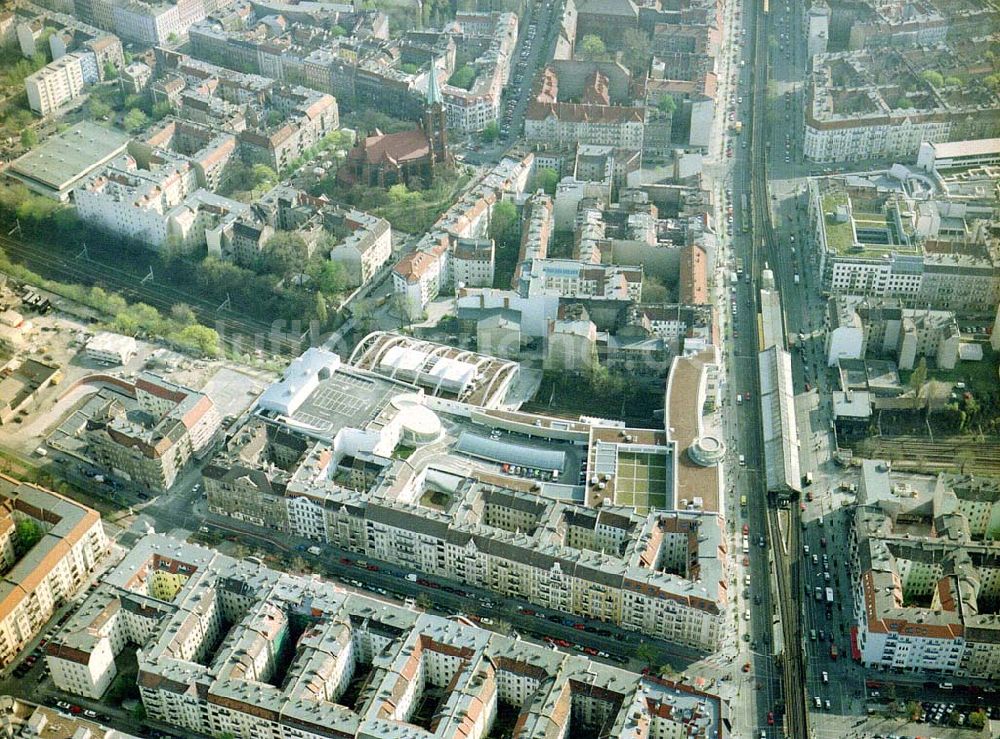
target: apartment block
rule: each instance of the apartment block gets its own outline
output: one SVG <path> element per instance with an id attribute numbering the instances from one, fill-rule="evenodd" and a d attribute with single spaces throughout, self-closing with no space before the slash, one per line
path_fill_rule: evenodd
<path id="1" fill-rule="evenodd" d="M 810 214 L 821 259 L 824 287 L 829 293 L 875 298 L 896 298 L 906 307 L 920 307 L 972 315 L 989 314 L 1000 300 L 1000 243 L 988 225 L 999 213 L 997 199 L 990 195 L 997 172 L 992 167 L 978 167 L 938 177 L 929 189 L 923 174 L 898 164 L 890 170 L 849 177 L 822 177 L 809 180 Z"/>
<path id="2" fill-rule="evenodd" d="M 93 173 L 78 186 L 73 195 L 77 213 L 81 220 L 116 236 L 154 248 L 161 248 L 169 244 L 188 249 L 207 244 L 221 227 L 249 210 L 249 206 L 212 193 L 199 186 L 199 170 L 190 159 L 170 151 L 157 149 L 147 160 L 148 168 L 140 168 L 135 158 L 126 154 Z"/>
<path id="3" fill-rule="evenodd" d="M 439 217 L 430 231 L 418 243 L 415 251 L 404 256 L 393 268 L 393 284 L 403 308 L 410 317 L 419 316 L 429 302 L 458 283 L 453 272 L 453 258 L 458 244 L 463 244 L 463 258 L 459 267 L 459 275 L 485 282 L 485 273 L 493 268 L 480 264 L 486 253 L 481 252 L 470 260 L 464 258 L 470 240 L 489 239 L 489 222 L 494 206 L 506 196 L 513 196 L 524 192 L 534 166 L 534 154 L 528 153 L 521 156 L 506 157 L 485 174 Z"/>
<path id="4" fill-rule="evenodd" d="M 146 714 L 181 731 L 208 735 L 325 737 L 432 736 L 444 739 L 486 739 L 501 713 L 511 713 L 523 735 L 581 736 L 603 731 L 618 736 L 723 739 L 725 732 L 720 698 L 688 686 L 637 674 L 474 627 L 466 619 L 448 619 L 356 593 L 315 578 L 291 575 L 156 534 L 144 536 L 47 648 L 47 660 L 58 688 L 93 697 L 116 671 L 115 660 L 125 648 L 139 648 L 138 686 Z M 73 680 L 64 667 L 88 671 L 93 677 Z"/>
<path id="5" fill-rule="evenodd" d="M 392 254 L 392 235 L 390 223 L 382 218 L 351 208 L 337 212 L 330 208 L 330 213 L 324 213 L 325 221 L 335 234 L 341 236 L 342 240 L 331 248 L 329 256 L 331 261 L 343 265 L 348 286 L 357 287 L 368 283 L 388 262 Z"/>
<path id="6" fill-rule="evenodd" d="M 916 156 L 921 144 L 996 137 L 1000 134 L 995 95 L 974 81 L 989 42 L 985 36 L 949 46 L 941 42 L 932 46 L 840 52 L 814 56 L 805 117 L 804 154 L 807 159 L 817 162 L 853 161 L 900 157 L 908 161 Z M 944 83 L 938 69 L 949 69 L 949 80 Z M 968 74 L 968 82 L 961 81 Z"/>
<path id="7" fill-rule="evenodd" d="M 64 55 L 24 79 L 30 109 L 39 115 L 47 116 L 81 96 L 86 86 L 98 82 L 98 71 L 97 58 L 92 52 L 83 51 Z"/>
<path id="8" fill-rule="evenodd" d="M 7 665 L 47 622 L 58 607 L 74 596 L 110 549 L 99 513 L 53 492 L 0 474 L 0 567 L 3 571 L 0 601 L 0 665 Z M 26 551 L 19 551 L 17 524 L 29 521 L 42 530 L 40 539 Z"/>
<path id="9" fill-rule="evenodd" d="M 114 31 L 121 37 L 130 41 L 154 46 L 178 42 L 187 32 L 191 25 L 205 18 L 208 6 L 214 8 L 215 3 L 210 0 L 175 0 L 175 2 L 156 3 L 140 0 L 111 0 L 111 18 Z M 104 16 L 104 9 L 98 7 L 102 0 L 90 0 L 94 13 Z"/>
<path id="10" fill-rule="evenodd" d="M 954 312 L 904 308 L 895 300 L 873 300 L 844 296 L 835 296 L 830 299 L 827 316 L 830 329 L 827 339 L 828 366 L 836 367 L 840 359 L 860 359 L 892 355 L 899 369 L 912 371 L 923 357 L 940 369 L 954 369 L 959 356 L 960 331 Z"/>
<path id="11" fill-rule="evenodd" d="M 615 63 L 595 62 L 555 61 L 541 72 L 525 115 L 525 138 L 528 142 L 564 145 L 581 144 L 606 145 L 641 151 L 643 147 L 646 112 L 643 106 L 634 102 L 631 89 L 631 80 L 627 70 Z"/>
<path id="12" fill-rule="evenodd" d="M 854 648 L 864 666 L 920 674 L 1000 680 L 1000 620 L 995 607 L 1000 587 L 1000 570 L 997 566 L 997 522 L 1000 511 L 1000 487 L 996 479 L 946 475 L 908 478 L 892 473 L 887 462 L 864 459 L 859 496 L 861 503 L 855 514 L 850 537 L 854 616 L 857 636 Z"/>
<path id="13" fill-rule="evenodd" d="M 165 491 L 171 487 L 179 474 L 193 458 L 202 458 L 213 450 L 221 425 L 221 418 L 212 400 L 206 395 L 168 381 L 149 372 L 141 374 L 133 384 L 126 384 L 123 393 L 100 404 L 80 434 L 94 463 L 115 476 L 152 490 Z"/>

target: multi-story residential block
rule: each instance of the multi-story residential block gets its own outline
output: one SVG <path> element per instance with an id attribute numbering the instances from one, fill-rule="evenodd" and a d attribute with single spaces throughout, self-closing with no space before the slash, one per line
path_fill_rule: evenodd
<path id="1" fill-rule="evenodd" d="M 493 239 L 478 239 L 458 238 L 449 259 L 452 275 L 452 280 L 456 288 L 463 287 L 492 287 L 494 280 L 495 258 L 495 245 Z"/>
<path id="2" fill-rule="evenodd" d="M 394 290 L 400 297 L 404 311 L 411 317 L 419 316 L 429 302 L 437 297 L 444 289 L 454 286 L 456 282 L 452 267 L 452 259 L 456 246 L 463 239 L 489 239 L 489 222 L 494 206 L 506 195 L 515 195 L 524 191 L 533 168 L 534 156 L 530 153 L 517 158 L 505 158 L 484 175 L 441 215 L 432 228 L 419 242 L 415 251 L 405 256 L 394 266 L 393 275 Z M 478 274 L 486 272 L 477 266 L 481 260 L 477 258 L 470 264 L 464 264 L 459 268 L 466 277 L 467 268 Z"/>
<path id="3" fill-rule="evenodd" d="M 128 40 L 150 45 L 162 45 L 166 43 L 176 43 L 186 34 L 191 25 L 204 19 L 207 13 L 207 7 L 213 7 L 216 3 L 211 0 L 175 0 L 175 2 L 158 3 L 146 2 L 142 0 L 112 0 L 111 15 L 114 30 L 119 36 Z M 95 14 L 94 25 L 99 25 L 97 16 L 104 17 L 104 9 L 98 7 L 102 0 L 90 0 L 91 12 Z"/>
<path id="4" fill-rule="evenodd" d="M 221 131 L 210 125 L 205 125 L 169 116 L 146 132 L 142 137 L 132 141 L 129 150 L 142 168 L 149 168 L 156 155 L 156 150 L 167 150 L 185 157 L 194 168 L 199 187 L 214 191 L 228 183 L 232 166 L 239 161 L 239 142 L 235 134 L 227 131 Z"/>
<path id="5" fill-rule="evenodd" d="M 597 330 L 584 305 L 579 303 L 569 303 L 560 305 L 557 317 L 551 321 L 547 338 L 543 366 L 546 371 L 573 373 L 585 373 L 594 369 L 598 364 L 597 351 Z"/>
<path id="6" fill-rule="evenodd" d="M 25 83 L 29 106 L 35 113 L 44 116 L 50 115 L 63 106 L 79 98 L 83 93 L 85 86 L 98 82 L 98 71 L 97 58 L 93 52 L 81 51 L 62 56 L 26 78 Z"/>
<path id="7" fill-rule="evenodd" d="M 641 151 L 643 147 L 646 112 L 644 107 L 634 104 L 631 89 L 631 79 L 628 71 L 616 63 L 598 62 L 555 61 L 542 71 L 525 115 L 525 137 L 527 141 L 561 145 L 582 144 L 607 145 Z"/>
<path id="8" fill-rule="evenodd" d="M 75 595 L 110 549 L 110 543 L 105 534 L 99 513 L 53 492 L 0 475 L 0 567 L 4 572 L 0 598 L 0 665 L 7 665 L 47 622 L 62 603 Z M 29 522 L 42 530 L 41 537 L 27 550 L 20 552 L 18 523 Z"/>
<path id="9" fill-rule="evenodd" d="M 393 268 L 393 289 L 402 302 L 402 307 L 410 318 L 420 316 L 427 304 L 436 299 L 447 282 L 449 257 L 449 239 L 445 236 L 439 239 L 425 238 L 421 243 L 421 248 L 404 256 Z"/>
<path id="10" fill-rule="evenodd" d="M 841 359 L 863 359 L 867 357 L 890 355 L 896 359 L 899 369 L 913 370 L 920 358 L 930 359 L 935 367 L 942 369 L 953 369 L 959 357 L 960 331 L 954 312 L 903 308 L 894 300 L 877 301 L 845 296 L 835 296 L 830 299 L 828 318 L 832 330 L 828 333 L 827 344 L 828 366 L 835 367 Z"/>
<path id="11" fill-rule="evenodd" d="M 643 267 L 608 264 L 597 264 L 567 259 L 536 259 L 522 266 L 518 290 L 521 295 L 528 297 L 533 295 L 550 294 L 570 299 L 592 298 L 597 299 L 638 301 L 642 295 Z"/>
<path id="12" fill-rule="evenodd" d="M 206 244 L 215 238 L 214 234 L 228 222 L 249 211 L 249 206 L 234 200 L 216 195 L 199 186 L 197 171 L 189 159 L 164 150 L 155 150 L 149 160 L 150 169 L 141 169 L 132 155 L 124 155 L 91 175 L 74 191 L 74 199 L 78 215 L 83 221 L 110 233 L 157 249 L 171 243 L 186 249 Z"/>
<path id="13" fill-rule="evenodd" d="M 471 584 L 575 614 L 602 619 L 699 648 L 712 649 L 723 629 L 726 556 L 718 499 L 713 491 L 679 506 L 674 472 L 677 448 L 664 432 L 632 429 L 593 420 L 571 422 L 502 410 L 506 387 L 512 387 L 514 363 L 394 335 L 376 334 L 356 348 L 349 368 L 325 350 L 309 349 L 259 401 L 255 423 L 274 428 L 241 432 L 205 474 L 209 511 L 216 515 L 308 538 L 419 571 Z M 584 505 L 565 504 L 530 492 L 530 485 L 573 486 L 581 468 L 580 452 L 586 450 Z M 634 465 L 637 460 L 658 471 L 646 480 L 615 488 L 619 465 Z M 699 403 L 691 418 L 703 413 L 705 393 L 693 392 L 690 401 Z M 448 478 L 445 496 L 428 496 L 429 489 Z M 503 439 L 491 438 L 482 429 L 507 430 Z M 276 460 L 282 460 L 274 485 L 269 482 Z M 399 446 L 416 450 L 402 456 L 393 452 Z M 421 453 L 430 444 L 434 455 Z"/>
<path id="14" fill-rule="evenodd" d="M 388 220 L 351 208 L 340 211 L 332 209 L 324 213 L 325 224 L 337 235 L 343 239 L 330 249 L 330 260 L 344 266 L 348 285 L 352 287 L 367 284 L 390 259 L 392 252 L 392 238 L 391 227 Z"/>
<path id="15" fill-rule="evenodd" d="M 522 265 L 529 260 L 546 258 L 548 254 L 548 247 L 554 231 L 552 198 L 540 190 L 532 195 L 525 203 L 522 215 L 521 243 L 516 267 L 512 280 L 512 286 L 516 287 L 519 280 Z"/>
<path id="16" fill-rule="evenodd" d="M 1000 587 L 997 564 L 997 522 L 1000 518 L 1000 486 L 994 478 L 941 475 L 935 481 L 922 477 L 902 479 L 883 461 L 863 460 L 859 499 L 850 536 L 851 570 L 853 582 L 853 617 L 856 623 L 856 655 L 863 665 L 887 670 L 993 680 L 1000 679 L 1000 625 L 988 604 L 996 601 Z"/>
<path id="17" fill-rule="evenodd" d="M 814 56 L 805 117 L 804 152 L 806 158 L 818 162 L 852 161 L 900 157 L 910 160 L 915 157 L 921 144 L 996 137 L 1000 132 L 997 97 L 985 87 L 971 82 L 987 48 L 984 40 L 950 47 L 943 44 L 909 49 L 883 49 L 833 53 Z M 949 78 L 945 83 L 937 69 L 949 69 Z M 967 75 L 970 82 L 962 82 L 963 77 L 955 75 Z"/>
<path id="18" fill-rule="evenodd" d="M 146 715 L 183 733 L 283 736 L 317 739 L 321 737 L 434 736 L 443 739 L 486 739 L 506 710 L 526 732 L 578 737 L 605 731 L 617 736 L 723 739 L 726 732 L 720 698 L 682 684 L 640 675 L 471 626 L 468 621 L 448 619 L 345 590 L 330 582 L 271 570 L 253 561 L 239 560 L 162 535 L 152 534 L 142 538 L 47 647 L 47 661 L 58 689 L 95 698 L 117 673 L 115 661 L 127 644 L 139 647 L 138 685 Z M 435 711 L 418 710 L 434 699 Z M 363 683 L 369 687 L 359 692 L 350 686 Z"/>
<path id="19" fill-rule="evenodd" d="M 171 487 L 179 474 L 193 458 L 201 458 L 213 450 L 221 424 L 221 418 L 212 400 L 206 395 L 167 381 L 152 373 L 143 373 L 126 390 L 126 395 L 103 404 L 88 421 L 81 432 L 88 451 L 97 465 L 105 469 L 112 475 L 152 490 L 165 491 Z"/>
<path id="20" fill-rule="evenodd" d="M 936 191 L 914 190 L 921 175 L 899 166 L 888 173 L 873 173 L 864 177 L 827 177 L 810 180 L 810 212 L 822 265 L 824 288 L 831 293 L 876 298 L 896 298 L 908 306 L 975 314 L 989 313 L 1000 300 L 1000 243 L 987 226 L 1000 212 L 1000 205 L 989 182 L 994 181 L 995 173 L 990 167 L 967 170 L 941 179 Z"/>
<path id="21" fill-rule="evenodd" d="M 442 85 L 441 90 L 449 130 L 459 133 L 472 133 L 482 131 L 488 123 L 498 121 L 502 95 L 509 78 L 511 63 L 518 37 L 518 19 L 514 13 L 457 13 L 454 22 L 443 31 L 456 40 L 456 46 L 468 56 L 475 56 L 471 66 L 476 74 L 468 89 L 449 84 Z"/>
<path id="22" fill-rule="evenodd" d="M 243 159 L 249 163 L 263 163 L 277 172 L 283 172 L 307 150 L 339 127 L 339 113 L 336 101 L 331 95 L 310 90 L 301 86 L 289 87 L 275 87 L 268 98 L 269 108 L 251 119 L 252 127 L 237 133 Z M 272 114 L 279 114 L 279 124 L 273 127 L 269 124 Z"/>
<path id="23" fill-rule="evenodd" d="M 862 11 L 851 10 L 838 6 L 830 16 L 840 27 L 849 26 L 847 48 L 851 49 L 917 46 L 931 46 L 945 42 L 951 24 L 938 8 L 929 2 L 906 3 L 901 0 L 869 0 L 861 4 Z M 977 11 L 971 9 L 955 15 L 978 15 Z"/>

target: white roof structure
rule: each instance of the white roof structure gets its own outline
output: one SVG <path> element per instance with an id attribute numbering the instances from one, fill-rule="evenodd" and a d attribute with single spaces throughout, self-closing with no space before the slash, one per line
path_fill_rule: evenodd
<path id="1" fill-rule="evenodd" d="M 784 314 L 782 310 L 780 295 L 776 289 L 760 289 L 763 348 L 767 349 L 774 345 L 784 349 L 785 344 L 784 321 Z"/>
<path id="2" fill-rule="evenodd" d="M 379 369 L 393 376 L 397 370 L 414 376 L 425 375 L 431 378 L 433 384 L 453 392 L 460 394 L 476 375 L 476 365 L 446 356 L 438 355 L 412 347 L 396 345 L 389 348 L 379 361 Z"/>
<path id="3" fill-rule="evenodd" d="M 376 331 L 363 338 L 357 345 L 348 361 L 349 365 L 395 380 L 413 384 L 424 389 L 430 396 L 451 398 L 472 405 L 488 408 L 500 407 L 518 373 L 519 365 L 514 362 L 435 342 L 388 332 Z"/>
<path id="4" fill-rule="evenodd" d="M 259 399 L 259 407 L 286 415 L 292 415 L 317 387 L 321 378 L 321 374 L 328 376 L 339 368 L 341 361 L 336 354 L 317 347 L 311 347 L 287 367 L 281 381 L 270 386 Z"/>
<path id="5" fill-rule="evenodd" d="M 137 342 L 133 337 L 109 332 L 98 332 L 86 344 L 87 351 L 93 353 L 117 355 L 123 357 L 133 355 L 137 352 Z"/>
<path id="6" fill-rule="evenodd" d="M 791 355 L 779 347 L 773 346 L 759 353 L 760 402 L 764 440 L 764 457 L 767 488 L 770 492 L 800 491 L 801 474 L 799 455 L 799 442 L 796 424 L 791 364 Z"/>

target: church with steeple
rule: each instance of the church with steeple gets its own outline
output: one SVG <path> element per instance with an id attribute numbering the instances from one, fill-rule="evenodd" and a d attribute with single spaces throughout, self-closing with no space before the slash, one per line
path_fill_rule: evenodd
<path id="1" fill-rule="evenodd" d="M 338 179 L 347 184 L 359 184 L 369 187 L 389 187 L 398 183 L 423 187 L 430 186 L 437 171 L 453 163 L 448 147 L 446 114 L 439 84 L 437 62 L 432 60 L 422 122 L 418 128 L 393 134 L 386 134 L 377 129 L 356 144 L 338 173 Z"/>

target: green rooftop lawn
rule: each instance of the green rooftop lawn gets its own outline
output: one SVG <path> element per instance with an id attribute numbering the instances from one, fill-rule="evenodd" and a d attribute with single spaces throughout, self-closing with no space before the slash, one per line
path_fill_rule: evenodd
<path id="1" fill-rule="evenodd" d="M 853 244 L 853 229 L 850 221 L 839 222 L 825 214 L 835 214 L 839 207 L 848 205 L 848 196 L 844 191 L 829 192 L 823 197 L 822 204 L 828 248 L 839 254 L 847 252 Z"/>

